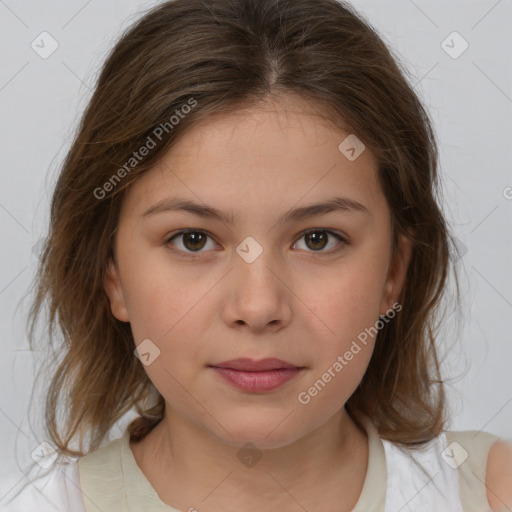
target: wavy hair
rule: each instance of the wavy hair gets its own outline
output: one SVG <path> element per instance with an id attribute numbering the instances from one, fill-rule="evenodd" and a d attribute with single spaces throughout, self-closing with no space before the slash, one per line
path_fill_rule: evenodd
<path id="1" fill-rule="evenodd" d="M 439 204 L 438 151 L 431 120 L 409 80 L 407 69 L 391 51 L 368 22 L 346 2 L 334 0 L 171 0 L 150 9 L 122 34 L 106 59 L 62 165 L 52 197 L 49 230 L 36 277 L 36 291 L 29 314 L 29 340 L 34 347 L 34 326 L 43 309 L 47 313 L 49 346 L 55 346 L 57 330 L 61 336 L 45 403 L 45 421 L 47 432 L 60 454 L 79 456 L 99 448 L 113 425 L 127 412 L 133 409 L 139 414 L 128 426 L 133 440 L 142 439 L 163 418 L 164 402 L 134 354 L 135 345 L 129 323 L 119 322 L 113 315 L 102 283 L 113 247 L 121 203 L 128 187 L 163 158 L 179 138 L 204 118 L 253 106 L 267 97 L 290 93 L 321 107 L 322 115 L 335 126 L 355 134 L 377 158 L 380 183 L 393 217 L 395 245 L 398 234 L 406 234 L 413 242 L 411 261 L 399 300 L 404 310 L 380 330 L 373 355 L 362 381 L 346 405 L 350 414 L 367 413 L 385 439 L 411 446 L 420 445 L 442 432 L 446 419 L 445 395 L 436 344 L 439 315 L 449 272 L 449 231 Z M 133 163 L 133 152 L 143 146 L 159 126 L 161 136 L 156 147 Z M 78 448 L 72 449 L 72 441 L 79 440 Z"/>

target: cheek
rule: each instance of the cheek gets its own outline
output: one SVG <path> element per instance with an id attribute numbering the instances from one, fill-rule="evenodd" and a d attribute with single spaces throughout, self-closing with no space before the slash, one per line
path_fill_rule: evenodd
<path id="1" fill-rule="evenodd" d="M 163 248 L 153 248 L 149 250 L 137 249 L 129 250 L 129 258 L 125 262 L 124 274 L 127 278 L 124 284 L 126 292 L 125 296 L 131 324 L 135 340 L 153 336 L 161 339 L 167 333 L 172 334 L 174 325 L 192 309 L 193 305 L 200 297 L 203 282 L 191 281 L 184 278 L 179 266 L 171 265 Z"/>
<path id="2" fill-rule="evenodd" d="M 309 325 L 318 325 L 318 342 L 315 346 L 315 360 L 314 371 L 306 387 L 301 390 L 306 393 L 303 401 L 297 400 L 302 404 L 307 401 L 320 414 L 322 408 L 329 408 L 343 405 L 358 386 L 365 373 L 373 352 L 377 332 L 376 327 L 386 274 L 385 262 L 377 260 L 369 252 L 347 261 L 335 271 L 331 271 L 329 276 L 320 276 L 314 289 L 314 293 L 310 293 L 307 303 L 310 309 L 315 315 Z"/>
<path id="3" fill-rule="evenodd" d="M 133 289 L 133 296 L 138 298 L 131 303 L 132 309 L 130 313 L 132 332 L 137 346 L 146 339 L 151 340 L 153 348 L 158 355 L 144 368 L 148 376 L 160 393 L 178 410 L 185 410 L 194 406 L 187 391 L 190 383 L 196 378 L 205 358 L 204 325 L 199 317 L 205 314 L 204 309 L 206 303 L 200 299 L 212 285 L 194 283 L 187 289 L 183 289 L 180 283 L 169 284 L 161 279 L 146 278 L 144 282 L 140 282 Z"/>
<path id="4" fill-rule="evenodd" d="M 144 291 L 138 295 L 137 302 L 132 304 L 132 311 L 130 312 L 131 326 L 135 341 L 139 343 L 142 339 L 150 338 L 171 358 L 175 356 L 186 354 L 188 360 L 193 357 L 198 362 L 200 341 L 204 335 L 204 326 L 198 315 L 204 315 L 204 308 L 206 304 L 201 298 L 207 290 L 202 291 L 203 285 L 199 289 L 192 287 L 194 291 L 180 291 L 176 285 L 156 288 L 152 289 L 151 294 Z"/>
<path id="5" fill-rule="evenodd" d="M 316 314 L 309 324 L 322 326 L 318 328 L 310 328 L 309 332 L 318 331 L 318 341 L 315 345 L 314 366 L 310 376 L 300 390 L 296 398 L 299 405 L 306 407 L 311 415 L 325 418 L 344 405 L 360 383 L 366 371 L 373 352 L 376 336 L 375 326 L 379 313 L 380 296 L 382 285 L 377 276 L 369 272 L 358 272 L 353 267 L 351 271 L 347 270 L 326 281 L 325 286 L 316 288 L 317 292 L 311 296 L 307 306 Z"/>
<path id="6" fill-rule="evenodd" d="M 156 260 L 149 265 L 145 259 L 144 264 L 139 266 L 137 272 L 130 281 L 127 292 L 131 328 L 136 346 L 146 339 L 150 339 L 160 351 L 157 363 L 146 368 L 151 379 L 151 372 L 159 370 L 160 377 L 164 367 L 177 377 L 185 377 L 201 364 L 204 358 L 204 335 L 205 329 L 204 318 L 211 313 L 208 291 L 213 288 L 218 279 L 204 277 L 199 280 L 196 271 L 187 278 L 178 266 L 172 267 Z"/>
<path id="7" fill-rule="evenodd" d="M 326 339 L 332 338 L 346 343 L 346 341 L 355 337 L 362 331 L 376 322 L 379 316 L 379 310 L 385 283 L 385 273 L 373 261 L 373 267 L 361 261 L 330 272 L 329 276 L 323 277 L 323 283 L 316 282 L 316 287 L 309 286 L 314 292 L 309 291 L 307 304 L 318 318 L 322 320 L 325 327 Z"/>
<path id="8" fill-rule="evenodd" d="M 324 418 L 328 417 L 344 405 L 357 388 L 365 373 L 372 353 L 372 347 L 368 344 L 366 346 L 356 341 L 354 345 L 351 344 L 347 351 L 334 354 L 325 365 L 319 366 L 316 370 L 298 391 L 296 401 L 299 406 L 307 407 L 309 410 L 308 414 L 313 417 Z M 351 359 L 346 358 L 349 352 Z"/>

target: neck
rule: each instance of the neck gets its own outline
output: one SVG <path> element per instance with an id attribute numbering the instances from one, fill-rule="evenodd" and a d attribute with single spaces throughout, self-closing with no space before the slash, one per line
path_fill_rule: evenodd
<path id="1" fill-rule="evenodd" d="M 194 505 L 206 505 L 205 510 L 230 510 L 236 500 L 237 508 L 245 511 L 260 510 L 270 503 L 281 504 L 281 510 L 297 510 L 297 502 L 310 512 L 318 510 L 350 510 L 356 503 L 362 488 L 367 467 L 368 447 L 365 433 L 358 428 L 344 408 L 335 413 L 329 421 L 304 437 L 284 446 L 263 450 L 230 445 L 185 418 L 166 404 L 166 410 L 163 420 L 139 443 L 131 446 L 137 463 L 164 502 L 178 509 L 187 510 Z M 200 503 L 206 495 L 209 499 L 204 504 Z"/>

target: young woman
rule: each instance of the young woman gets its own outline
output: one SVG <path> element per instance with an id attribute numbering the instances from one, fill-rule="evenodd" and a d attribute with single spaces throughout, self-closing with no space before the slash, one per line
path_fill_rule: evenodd
<path id="1" fill-rule="evenodd" d="M 430 118 L 389 50 L 370 25 L 347 4 L 331 0 L 173 0 L 154 8 L 123 35 L 106 61 L 54 190 L 48 241 L 42 256 L 31 326 L 48 304 L 51 336 L 57 327 L 65 338 L 46 402 L 48 433 L 59 457 L 45 474 L 33 479 L 4 510 L 143 511 L 387 511 L 490 511 L 512 506 L 512 449 L 487 432 L 448 432 L 444 392 L 436 350 L 436 325 L 449 270 L 449 232 L 437 201 L 437 148 Z M 106 443 L 111 427 L 133 407 L 140 413 L 121 437 Z"/>

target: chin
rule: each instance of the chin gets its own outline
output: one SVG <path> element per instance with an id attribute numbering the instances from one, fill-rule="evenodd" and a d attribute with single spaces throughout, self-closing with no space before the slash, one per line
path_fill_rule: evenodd
<path id="1" fill-rule="evenodd" d="M 232 422 L 226 421 L 220 421 L 227 431 L 221 428 L 216 428 L 216 434 L 224 440 L 227 444 L 241 448 L 249 442 L 261 449 L 274 449 L 287 446 L 306 434 L 295 429 L 299 423 L 295 422 L 282 421 L 286 416 L 279 415 L 279 417 L 269 416 L 266 418 L 260 414 L 258 417 L 251 418 L 250 416 L 245 417 L 241 424 L 240 417 L 234 418 Z"/>

